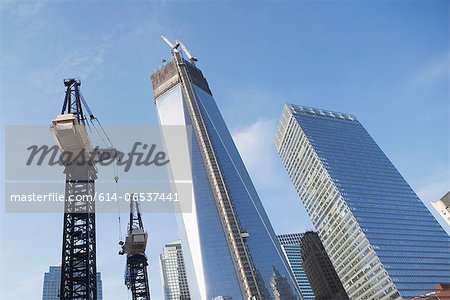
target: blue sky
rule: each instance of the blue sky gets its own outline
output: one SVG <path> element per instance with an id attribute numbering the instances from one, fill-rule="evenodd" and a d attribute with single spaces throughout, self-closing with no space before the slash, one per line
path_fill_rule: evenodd
<path id="1" fill-rule="evenodd" d="M 2 124 L 48 124 L 59 113 L 64 94 L 63 77 L 81 77 L 83 95 L 104 124 L 156 124 L 157 120 L 151 96 L 150 74 L 170 55 L 168 47 L 159 39 L 160 34 L 182 39 L 199 60 L 198 65 L 207 77 L 218 105 L 237 143 L 277 233 L 297 232 L 313 228 L 272 146 L 273 133 L 284 103 L 288 102 L 350 113 L 357 117 L 426 204 L 441 197 L 450 187 L 449 142 L 449 1 L 368 1 L 202 2 L 168 1 L 22 2 L 1 0 L 0 5 L 0 118 Z M 50 265 L 59 263 L 61 255 L 62 214 L 6 214 L 1 212 L 1 271 L 0 290 L 4 299 L 37 299 L 41 297 L 43 274 Z M 117 255 L 118 229 L 117 214 L 98 214 L 97 219 L 98 269 L 103 274 L 105 299 L 125 299 L 129 296 L 123 284 L 124 257 Z M 176 239 L 178 235 L 173 215 L 149 214 L 143 218 L 149 234 L 150 275 L 153 299 L 161 299 L 158 256 L 164 244 Z M 4 194 L 1 184 L 0 195 Z"/>

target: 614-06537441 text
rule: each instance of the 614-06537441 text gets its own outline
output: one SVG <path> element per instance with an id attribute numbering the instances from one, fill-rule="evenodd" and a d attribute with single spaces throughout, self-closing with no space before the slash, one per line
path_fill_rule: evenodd
<path id="1" fill-rule="evenodd" d="M 122 194 L 114 193 L 96 193 L 93 195 L 70 195 L 66 198 L 64 194 L 58 193 L 36 194 L 38 193 L 22 194 L 11 194 L 9 198 L 11 202 L 53 202 L 76 201 L 95 201 L 106 202 L 129 201 L 133 195 L 135 200 L 143 202 L 178 202 L 180 201 L 178 193 L 145 192 L 137 193 L 126 193 Z"/>

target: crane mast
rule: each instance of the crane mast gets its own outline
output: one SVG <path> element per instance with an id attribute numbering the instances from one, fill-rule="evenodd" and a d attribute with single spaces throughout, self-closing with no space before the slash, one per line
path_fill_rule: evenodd
<path id="1" fill-rule="evenodd" d="M 127 256 L 125 275 L 125 284 L 132 293 L 132 300 L 150 300 L 150 289 L 149 287 L 147 270 L 148 262 L 145 253 L 147 243 L 148 235 L 144 228 L 141 216 L 140 207 L 137 196 L 138 195 L 132 194 L 129 199 L 130 203 L 130 211 L 127 235 L 125 242 L 119 242 L 123 249 L 118 253 L 122 255 L 126 254 Z"/>
<path id="2" fill-rule="evenodd" d="M 52 122 L 51 130 L 62 153 L 61 158 L 66 158 L 63 162 L 66 180 L 65 189 L 65 196 L 62 253 L 62 260 L 60 294 L 60 300 L 97 300 L 97 286 L 95 216 L 95 204 L 94 200 L 95 188 L 95 181 L 97 177 L 97 170 L 95 166 L 96 158 L 91 158 L 93 150 L 85 125 L 87 120 L 83 112 L 83 105 L 90 114 L 91 119 L 95 118 L 90 111 L 80 91 L 81 81 L 74 79 L 64 79 L 66 92 L 61 113 Z"/>

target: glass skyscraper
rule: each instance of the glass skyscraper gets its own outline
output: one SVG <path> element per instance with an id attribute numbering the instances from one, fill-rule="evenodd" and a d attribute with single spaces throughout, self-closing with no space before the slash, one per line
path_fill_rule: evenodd
<path id="1" fill-rule="evenodd" d="M 160 255 L 160 259 L 161 273 L 164 297 L 164 300 L 191 300 L 190 296 L 183 254 L 181 243 L 182 242 L 178 240 L 165 245 L 163 252 Z"/>
<path id="2" fill-rule="evenodd" d="M 49 266 L 49 272 L 44 273 L 43 293 L 42 300 L 59 300 L 60 296 L 59 291 L 60 291 L 61 275 L 61 266 Z M 103 300 L 102 293 L 102 285 L 101 276 L 100 272 L 97 272 L 97 300 Z"/>
<path id="3" fill-rule="evenodd" d="M 192 62 L 185 60 L 177 49 L 172 49 L 173 58 L 152 75 L 153 93 L 160 125 L 190 125 L 193 129 L 191 167 L 193 182 L 192 193 L 193 197 L 192 212 L 178 214 L 180 231 L 190 292 L 192 299 L 210 300 L 216 297 L 235 300 L 244 299 L 267 299 L 274 298 L 271 283 L 273 266 L 286 279 L 283 294 L 291 294 L 294 299 L 300 299 L 300 293 L 260 200 L 231 136 L 216 104 L 209 86 L 201 71 Z M 169 156 L 178 149 L 168 147 L 167 151 Z M 172 173 L 177 174 L 177 165 L 171 164 Z"/>
<path id="4" fill-rule="evenodd" d="M 286 234 L 278 235 L 278 239 L 280 243 L 282 249 L 288 261 L 295 278 L 300 289 L 304 300 L 314 300 L 314 294 L 307 277 L 305 273 L 302 265 L 301 248 L 301 240 L 302 234 L 298 233 L 293 233 L 291 234 Z"/>
<path id="5" fill-rule="evenodd" d="M 356 118 L 352 115 L 295 105 L 287 104 L 284 108 L 277 130 L 274 142 L 287 171 L 313 223 L 339 277 L 350 299 L 407 299 L 434 291 L 434 283 L 450 282 L 450 238 L 437 222 L 422 202 Z"/>

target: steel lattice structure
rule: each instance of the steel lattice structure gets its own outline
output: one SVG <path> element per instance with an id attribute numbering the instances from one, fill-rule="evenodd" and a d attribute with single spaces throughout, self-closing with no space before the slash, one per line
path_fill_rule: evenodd
<path id="1" fill-rule="evenodd" d="M 127 254 L 125 280 L 125 284 L 132 293 L 132 300 L 150 300 L 150 287 L 149 287 L 147 270 L 148 262 L 145 253 L 146 245 L 148 236 L 144 229 L 138 200 L 135 194 L 130 196 L 130 210 L 128 232 L 125 243 L 121 242 L 122 250 L 119 254 Z"/>
<path id="2" fill-rule="evenodd" d="M 95 201 L 66 201 L 65 205 L 63 239 L 62 261 L 61 278 L 60 299 L 69 300 L 97 300 L 96 256 L 95 215 Z M 73 167 L 66 167 L 66 199 L 72 196 L 80 195 L 83 196 L 88 195 L 93 197 L 95 189 L 96 170 L 94 166 L 85 166 L 81 167 L 77 166 L 74 170 Z"/>
<path id="3" fill-rule="evenodd" d="M 65 203 L 63 233 L 60 300 L 97 300 L 96 244 L 95 223 L 95 206 L 94 197 L 97 172 L 93 162 L 84 161 L 80 164 L 74 163 L 65 163 L 66 186 L 65 191 Z M 85 145 L 90 145 L 88 137 L 84 130 L 85 120 L 82 105 L 83 99 L 79 89 L 81 82 L 75 79 L 65 79 L 64 83 L 66 87 L 66 93 L 61 113 L 53 123 L 56 133 L 58 124 L 71 122 L 72 130 L 76 138 L 84 137 Z M 75 154 L 65 150 L 67 146 L 64 139 L 58 140 L 63 153 Z M 83 153 L 88 149 L 82 148 Z"/>
<path id="4" fill-rule="evenodd" d="M 147 268 L 148 264 L 147 259 L 145 255 L 131 255 L 127 257 L 127 273 L 126 284 L 128 288 L 132 291 L 132 300 L 150 300 L 149 290 L 150 290 L 148 281 Z"/>

